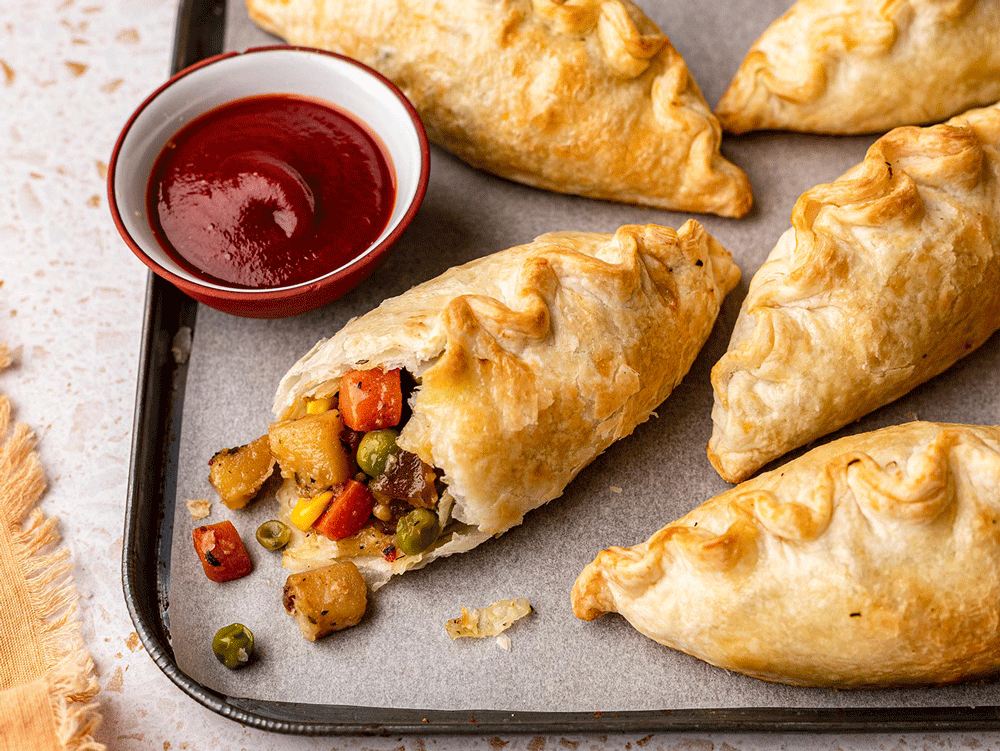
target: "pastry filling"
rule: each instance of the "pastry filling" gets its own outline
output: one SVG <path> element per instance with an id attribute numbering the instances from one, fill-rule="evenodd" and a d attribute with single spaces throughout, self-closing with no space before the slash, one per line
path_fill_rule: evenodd
<path id="1" fill-rule="evenodd" d="M 380 555 L 391 562 L 404 555 L 418 555 L 435 545 L 448 521 L 450 499 L 437 470 L 397 445 L 397 439 L 410 414 L 408 402 L 417 383 L 407 371 L 376 368 L 345 373 L 336 395 L 309 398 L 297 404 L 291 419 L 273 424 L 268 432 L 270 450 L 285 479 L 294 481 L 298 497 L 290 511 L 292 524 L 308 535 L 319 534 L 338 542 L 337 556 Z"/>

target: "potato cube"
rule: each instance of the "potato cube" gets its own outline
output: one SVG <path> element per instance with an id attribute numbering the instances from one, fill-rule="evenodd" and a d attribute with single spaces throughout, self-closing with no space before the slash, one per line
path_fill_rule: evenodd
<path id="1" fill-rule="evenodd" d="M 336 631 L 357 625 L 363 616 L 367 606 L 367 586 L 355 564 L 348 561 L 341 561 L 321 568 L 288 576 L 283 592 L 283 604 L 287 612 L 294 617 L 304 637 L 311 642 Z"/>
<path id="2" fill-rule="evenodd" d="M 214 455 L 210 461 L 209 481 L 219 494 L 221 500 L 228 508 L 235 509 L 243 508 L 254 498 L 273 471 L 274 460 L 270 453 L 268 436 L 265 435 L 245 445 L 236 448 L 223 450 Z"/>
<path id="3" fill-rule="evenodd" d="M 350 461 L 340 441 L 343 425 L 338 412 L 332 410 L 321 414 L 307 415 L 295 420 L 271 424 L 269 431 L 270 451 L 279 464 L 283 477 L 294 479 L 300 495 L 304 497 L 311 498 L 347 480 L 351 475 Z"/>

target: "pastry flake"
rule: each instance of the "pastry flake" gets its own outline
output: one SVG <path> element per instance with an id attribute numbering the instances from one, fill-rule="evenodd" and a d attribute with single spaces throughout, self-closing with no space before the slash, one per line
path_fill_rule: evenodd
<path id="1" fill-rule="evenodd" d="M 715 396 L 708 456 L 722 477 L 733 483 L 747 478 L 772 459 L 835 430 L 896 399 L 947 368 L 985 342 L 1000 326 L 1000 109 L 1000 105 L 969 112 L 939 126 L 898 128 L 875 142 L 864 160 L 832 184 L 816 186 L 801 196 L 793 210 L 792 223 L 751 282 L 727 350 L 711 372 Z"/>
<path id="2" fill-rule="evenodd" d="M 247 0 L 250 16 L 258 25 L 292 43 L 333 50 L 367 63 L 397 84 L 417 109 L 432 140 L 475 167 L 536 188 L 667 209 L 743 216 L 753 199 L 746 176 L 719 154 L 721 130 L 682 58 L 652 21 L 628 0 L 513 0 L 501 3 L 478 0 L 448 0 L 431 3 L 403 0 Z"/>
<path id="3" fill-rule="evenodd" d="M 193 520 L 197 521 L 208 517 L 211 513 L 211 502 L 207 499 L 186 499 L 185 504 Z"/>
<path id="4" fill-rule="evenodd" d="M 837 440 L 713 498 L 633 548 L 609 548 L 583 569 L 571 592 L 574 614 L 589 621 L 607 612 L 620 612 L 641 634 L 714 665 L 765 680 L 795 685 L 852 688 L 954 683 L 993 675 L 1000 669 L 1000 582 L 991 574 L 1000 564 L 1000 428 L 916 422 Z"/>
<path id="5" fill-rule="evenodd" d="M 525 597 L 516 599 L 496 601 L 483 608 L 469 609 L 464 606 L 461 607 L 461 615 L 446 622 L 445 629 L 450 639 L 467 638 L 481 638 L 501 635 L 516 622 L 530 614 L 532 610 L 530 603 Z M 502 648 L 509 649 L 509 644 Z"/>
<path id="6" fill-rule="evenodd" d="M 470 548 L 521 523 L 526 513 L 561 495 L 574 476 L 617 439 L 626 436 L 647 419 L 685 375 L 711 331 L 723 299 L 740 277 L 730 255 L 693 220 L 676 230 L 654 225 L 620 227 L 615 233 L 557 232 L 460 266 L 385 302 L 312 349 L 282 379 L 275 399 L 274 412 L 280 421 L 297 418 L 314 400 L 337 396 L 343 375 L 358 368 L 403 369 L 416 385 L 407 399 L 410 414 L 398 427 L 398 448 L 431 474 L 426 494 L 409 502 L 417 508 L 420 553 L 402 550 L 392 503 L 378 502 L 361 531 L 338 541 L 315 531 L 324 528 L 322 521 L 298 526 L 283 559 L 292 570 L 310 569 L 337 559 L 353 559 L 373 587 L 382 586 L 392 575 Z M 302 492 L 290 477 L 277 494 L 286 512 L 299 505 Z M 374 490 L 387 488 L 377 478 L 368 485 Z"/>
<path id="7" fill-rule="evenodd" d="M 992 0 L 800 0 L 772 24 L 752 47 L 715 111 L 725 131 L 739 133 L 763 128 L 834 134 L 882 132 L 901 125 L 919 125 L 937 122 L 973 107 L 988 105 L 1000 99 L 1000 5 Z"/>

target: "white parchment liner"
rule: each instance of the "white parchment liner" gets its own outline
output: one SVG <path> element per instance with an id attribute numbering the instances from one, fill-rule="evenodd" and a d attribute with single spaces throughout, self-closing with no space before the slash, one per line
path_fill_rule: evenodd
<path id="1" fill-rule="evenodd" d="M 317 643 L 305 642 L 279 602 L 285 575 L 278 559 L 252 541 L 257 524 L 273 516 L 274 507 L 263 501 L 240 513 L 224 509 L 207 482 L 207 460 L 218 449 L 251 440 L 265 431 L 276 384 L 287 369 L 321 337 L 332 334 L 351 318 L 457 264 L 561 228 L 613 232 L 620 224 L 654 222 L 676 227 L 690 216 L 545 193 L 480 173 L 433 147 L 431 181 L 425 202 L 389 260 L 363 287 L 320 311 L 280 322 L 239 319 L 205 308 L 199 309 L 184 405 L 177 506 L 170 572 L 169 625 L 179 667 L 198 681 L 227 694 L 261 699 L 384 707 L 558 711 L 641 710 L 727 707 L 906 707 L 1000 705 L 1000 690 L 994 685 L 873 692 L 836 692 L 771 685 L 716 669 L 644 639 L 616 615 L 585 624 L 572 616 L 568 593 L 580 569 L 609 544 L 632 545 L 728 486 L 711 469 L 704 451 L 711 432 L 710 368 L 724 351 L 747 284 L 788 224 L 794 200 L 814 184 L 831 181 L 859 160 L 877 136 L 842 138 L 786 134 L 758 134 L 723 140 L 723 153 L 749 174 L 756 207 L 742 220 L 697 217 L 734 256 L 745 277 L 726 302 L 713 334 L 691 372 L 650 421 L 612 447 L 570 485 L 563 497 L 528 515 L 523 525 L 473 550 L 407 574 L 378 591 L 362 625 Z M 752 42 L 790 4 L 788 0 L 641 0 L 641 4 L 685 58 L 711 107 L 715 105 Z M 828 438 L 919 418 L 947 422 L 993 423 L 1000 419 L 1000 340 L 996 335 L 979 350 L 915 392 Z M 232 518 L 247 542 L 256 566 L 253 575 L 221 586 L 206 581 L 191 545 L 192 521 L 183 500 L 212 498 L 212 522 Z M 520 595 L 529 599 L 537 611 L 510 630 L 511 651 L 501 650 L 492 639 L 449 641 L 443 624 L 461 610 Z M 237 620 L 255 632 L 261 659 L 245 670 L 230 673 L 213 658 L 210 644 L 215 630 Z M 250 24 L 240 0 L 229 0 L 227 50 L 276 42 Z"/>

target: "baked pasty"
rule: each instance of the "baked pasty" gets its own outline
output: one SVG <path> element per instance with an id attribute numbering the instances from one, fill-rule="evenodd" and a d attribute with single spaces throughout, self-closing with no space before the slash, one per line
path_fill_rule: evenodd
<path id="1" fill-rule="evenodd" d="M 937 127 L 896 129 L 874 143 L 863 161 L 832 184 L 816 186 L 801 196 L 793 209 L 792 222 L 750 284 L 727 351 L 712 370 L 714 428 L 707 452 L 714 467 L 729 482 L 744 480 L 774 458 L 837 429 L 904 394 L 944 370 L 987 340 L 1000 323 L 1000 105 L 969 112 Z"/>
<path id="2" fill-rule="evenodd" d="M 475 167 L 527 185 L 560 192 L 675 210 L 743 216 L 753 201 L 746 175 L 719 154 L 721 130 L 682 58 L 651 20 L 628 0 L 306 0 L 246 0 L 250 16 L 258 25 L 290 42 L 337 51 L 368 64 L 396 83 L 417 109 L 432 140 Z"/>
<path id="3" fill-rule="evenodd" d="M 725 294 L 735 286 L 740 275 L 729 254 L 693 220 L 676 230 L 654 225 L 620 227 L 614 234 L 557 232 L 460 266 L 385 302 L 317 345 L 282 378 L 273 404 L 279 427 L 325 417 L 337 404 L 349 423 L 342 390 L 345 373 L 400 370 L 412 377 L 407 413 L 397 425 L 400 467 L 412 458 L 419 471 L 412 475 L 422 490 L 397 494 L 377 477 L 369 482 L 380 503 L 358 532 L 338 541 L 313 529 L 295 535 L 284 555 L 284 565 L 294 570 L 312 569 L 338 559 L 353 560 L 373 588 L 385 583 L 391 575 L 470 548 L 517 525 L 529 511 L 560 495 L 573 477 L 607 447 L 645 421 L 686 374 L 710 332 Z M 407 555 L 394 532 L 399 514 L 425 516 L 432 511 L 440 527 L 422 552 Z M 300 496 L 310 495 L 308 471 L 291 472 L 278 456 L 285 482 L 277 498 L 294 522 Z"/>
<path id="4" fill-rule="evenodd" d="M 799 0 L 783 16 L 773 23 L 753 45 L 715 111 L 725 130 L 735 133 L 764 129 L 781 129 L 819 133 L 845 134 L 887 131 L 896 126 L 935 123 L 972 107 L 990 104 L 1000 99 L 1000 4 L 995 0 Z"/>
<path id="5" fill-rule="evenodd" d="M 643 635 L 717 666 L 757 678 L 796 685 L 852 688 L 951 683 L 992 675 L 1000 669 L 1000 580 L 993 574 L 1000 566 L 1000 428 L 916 422 L 837 440 L 713 498 L 633 548 L 609 548 L 583 569 L 571 592 L 575 615 L 589 621 L 607 612 L 619 612 Z"/>

